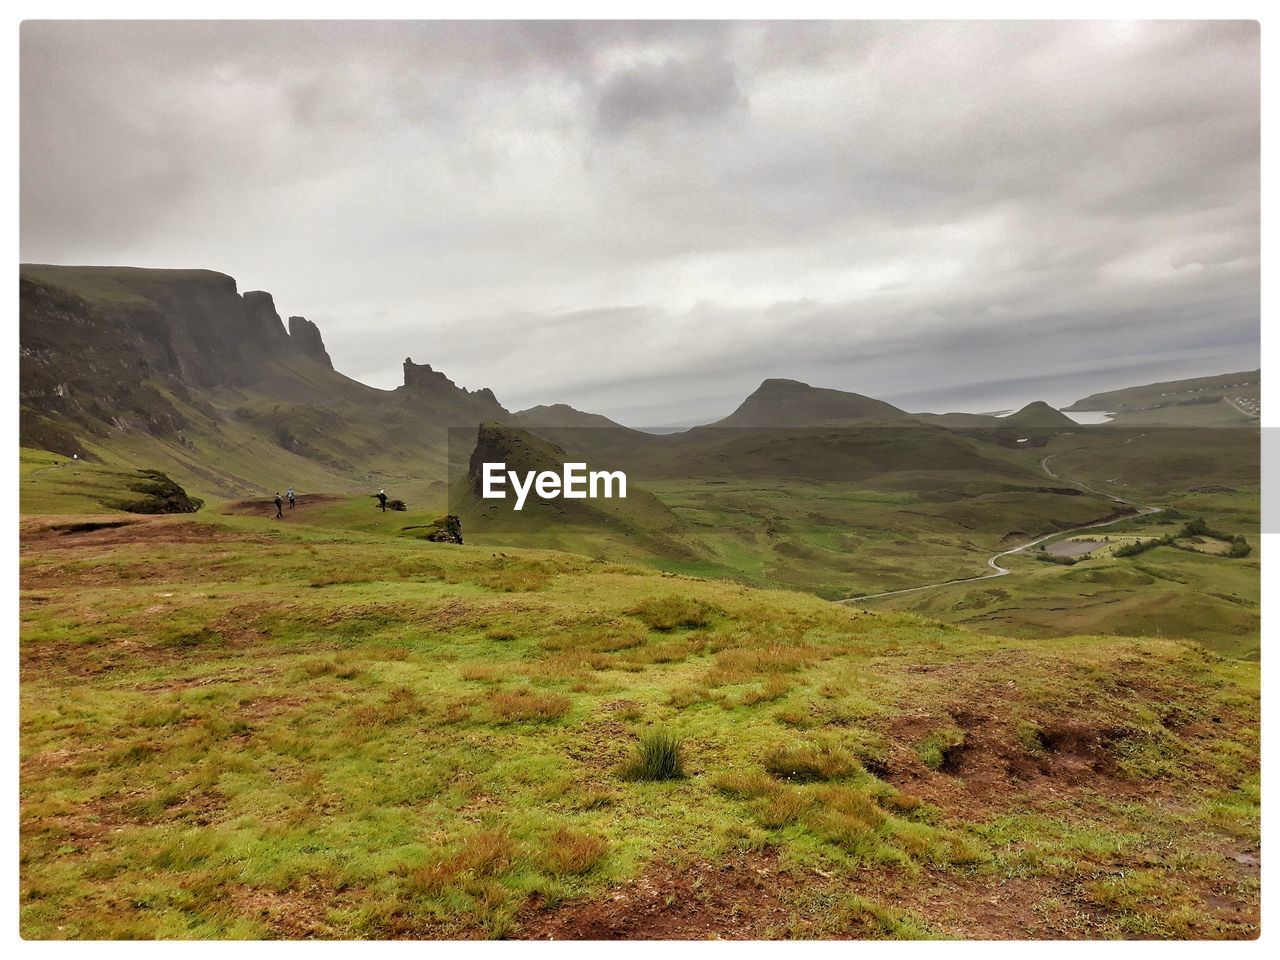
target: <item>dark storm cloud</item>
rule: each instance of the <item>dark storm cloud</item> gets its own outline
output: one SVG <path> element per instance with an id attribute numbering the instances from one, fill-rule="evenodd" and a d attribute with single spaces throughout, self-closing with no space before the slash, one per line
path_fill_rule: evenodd
<path id="1" fill-rule="evenodd" d="M 491 385 L 511 407 L 561 400 L 640 423 L 687 422 L 724 413 L 765 376 L 787 376 L 913 403 L 1002 406 L 1032 398 L 1037 383 L 1061 403 L 1101 386 L 1089 377 L 1150 372 L 1143 380 L 1258 363 L 1258 28 L 1250 23 L 139 23 L 32 23 L 22 31 L 22 257 L 29 260 L 213 267 L 275 294 L 282 310 L 318 321 L 339 369 L 382 386 L 395 385 L 405 353 L 471 386 Z"/>
<path id="2" fill-rule="evenodd" d="M 643 65 L 620 72 L 607 81 L 598 98 L 596 109 L 600 128 L 607 133 L 621 133 L 634 126 L 657 121 L 676 120 L 688 123 L 705 122 L 745 104 L 730 63 L 715 58 L 686 61 L 669 59 L 660 64 Z"/>

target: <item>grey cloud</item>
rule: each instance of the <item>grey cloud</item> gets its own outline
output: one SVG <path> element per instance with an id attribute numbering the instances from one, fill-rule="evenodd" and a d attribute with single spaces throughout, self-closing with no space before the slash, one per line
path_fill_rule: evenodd
<path id="1" fill-rule="evenodd" d="M 659 64 L 643 64 L 620 72 L 606 80 L 595 109 L 600 129 L 610 134 L 623 133 L 633 127 L 661 121 L 676 120 L 686 123 L 705 122 L 745 106 L 745 99 L 738 87 L 732 63 L 719 59 L 707 58 L 684 60 L 670 58 Z"/>
<path id="2" fill-rule="evenodd" d="M 22 26 L 21 249 L 24 260 L 211 267 L 275 295 L 281 310 L 317 321 L 338 369 L 381 386 L 395 386 L 406 353 L 470 386 L 490 386 L 511 406 L 563 401 L 623 418 L 688 422 L 723 414 L 764 376 L 788 376 L 886 397 L 980 398 L 974 383 L 1005 381 L 1018 391 L 1055 377 L 1064 399 L 1094 371 L 1190 373 L 1256 365 L 1259 316 L 1259 49 L 1256 23 L 1100 23 L 152 22 L 91 24 L 35 21 Z"/>

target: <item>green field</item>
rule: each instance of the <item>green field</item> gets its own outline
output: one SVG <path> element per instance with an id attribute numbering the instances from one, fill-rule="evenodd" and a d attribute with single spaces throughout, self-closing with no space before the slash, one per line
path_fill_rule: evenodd
<path id="1" fill-rule="evenodd" d="M 425 543 L 390 534 L 368 501 L 350 500 L 275 524 L 256 511 L 158 518 L 98 515 L 98 525 L 28 515 L 22 525 L 21 928 L 25 938 L 653 936 L 666 937 L 1254 937 L 1258 930 L 1258 667 L 1180 640 L 1085 636 L 1045 639 L 976 632 L 905 614 L 855 610 L 809 595 L 671 575 L 567 553 Z M 658 731 L 679 737 L 682 776 L 661 782 L 635 778 L 636 745 Z"/>
<path id="2" fill-rule="evenodd" d="M 283 402 L 318 387 L 303 361 L 273 367 L 273 386 L 168 397 L 186 424 L 179 435 L 131 428 L 84 434 L 85 462 L 34 449 L 21 451 L 21 930 L 27 938 L 849 937 L 1238 938 L 1258 935 L 1260 566 L 1257 432 L 1182 428 L 941 426 L 903 416 L 901 422 L 640 437 L 627 430 L 530 432 L 490 422 L 476 435 L 485 455 L 527 469 L 576 458 L 629 470 L 628 500 L 533 505 L 518 521 L 477 498 L 443 431 L 394 398 Z M 1092 544 L 1077 558 L 1031 549 L 1004 557 L 1010 575 L 974 582 L 995 555 L 1041 538 Z M 465 546 L 418 539 L 446 511 L 461 515 Z M 266 496 L 291 484 L 304 496 L 281 523 Z M 370 494 L 383 486 L 408 509 L 380 512 Z M 834 600 L 923 586 L 930 588 L 839 605 Z M 191 507 L 200 513 L 148 516 L 135 511 Z"/>

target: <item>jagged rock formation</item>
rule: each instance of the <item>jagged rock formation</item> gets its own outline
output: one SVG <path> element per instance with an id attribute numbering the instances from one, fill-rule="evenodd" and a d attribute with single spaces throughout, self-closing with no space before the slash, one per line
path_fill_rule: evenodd
<path id="1" fill-rule="evenodd" d="M 289 316 L 288 321 L 288 330 L 290 339 L 297 350 L 311 357 L 319 362 L 329 370 L 333 369 L 332 361 L 326 350 L 320 331 L 314 323 L 301 316 Z"/>
<path id="2" fill-rule="evenodd" d="M 169 446 L 154 453 L 188 482 L 195 476 L 232 495 L 251 493 L 258 482 L 241 474 L 229 476 L 221 465 L 229 445 L 241 448 L 240 461 L 267 468 L 276 449 L 307 459 L 354 485 L 364 481 L 372 458 L 395 464 L 424 461 L 443 443 L 443 428 L 510 416 L 489 389 L 466 390 L 427 365 L 406 364 L 406 385 L 391 392 L 367 386 L 335 372 L 318 327 L 301 316 L 290 317 L 287 330 L 271 294 L 261 290 L 239 294 L 234 278 L 214 271 L 24 265 L 20 268 L 21 444 L 68 455 L 92 456 L 92 446 L 111 446 L 119 436 L 142 433 Z M 190 452 L 173 461 L 173 449 Z"/>
<path id="3" fill-rule="evenodd" d="M 276 308 L 271 294 L 264 291 L 247 291 L 242 296 L 247 323 L 245 334 L 259 349 L 275 355 L 286 353 L 293 345 Z"/>
<path id="4" fill-rule="evenodd" d="M 476 419 L 507 418 L 511 415 L 497 400 L 491 388 L 483 388 L 474 391 L 459 387 L 443 373 L 432 369 L 431 364 L 415 364 L 411 358 L 406 358 L 403 365 L 405 383 L 397 390 L 417 409 L 424 409 L 439 414 L 451 414 L 455 412 L 463 412 Z"/>

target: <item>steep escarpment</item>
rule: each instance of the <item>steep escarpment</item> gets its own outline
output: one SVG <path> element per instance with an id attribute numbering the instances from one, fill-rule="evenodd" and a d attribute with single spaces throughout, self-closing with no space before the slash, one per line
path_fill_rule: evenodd
<path id="1" fill-rule="evenodd" d="M 189 390 L 248 386 L 264 378 L 272 364 L 283 357 L 315 355 L 310 340 L 301 349 L 285 329 L 269 292 L 255 291 L 239 294 L 233 278 L 212 271 L 26 266 L 20 272 L 21 401 L 29 419 L 60 417 L 100 434 L 103 427 L 138 427 L 159 435 L 179 432 L 187 421 L 173 400 L 187 400 Z"/>
<path id="2" fill-rule="evenodd" d="M 250 384 L 260 377 L 270 360 L 296 350 L 268 292 L 254 291 L 239 295 L 234 278 L 208 270 L 150 270 L 108 267 L 71 267 L 30 265 L 20 268 L 20 313 L 22 346 L 39 352 L 47 367 L 78 367 L 79 374 L 92 373 L 98 378 L 125 375 L 141 379 L 169 375 L 192 387 Z M 80 338 L 76 344 L 68 343 L 68 335 Z"/>
<path id="3" fill-rule="evenodd" d="M 270 292 L 239 292 L 234 278 L 214 271 L 27 265 L 20 267 L 21 445 L 61 454 L 155 465 L 207 492 L 241 496 L 300 477 L 333 490 L 363 486 L 381 469 L 397 476 L 426 476 L 443 462 L 444 429 L 508 416 L 490 389 L 467 390 L 429 366 L 406 362 L 404 385 L 392 391 L 372 388 L 335 371 L 318 326 L 300 315 L 284 321 Z"/>

